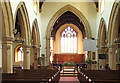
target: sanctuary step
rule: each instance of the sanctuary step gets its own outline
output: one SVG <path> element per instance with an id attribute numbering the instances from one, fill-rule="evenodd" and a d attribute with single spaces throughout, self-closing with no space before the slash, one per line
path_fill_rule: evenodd
<path id="1" fill-rule="evenodd" d="M 78 74 L 78 72 L 76 71 L 74 67 L 65 67 L 61 70 L 60 75 L 60 76 L 69 77 L 76 77 Z"/>

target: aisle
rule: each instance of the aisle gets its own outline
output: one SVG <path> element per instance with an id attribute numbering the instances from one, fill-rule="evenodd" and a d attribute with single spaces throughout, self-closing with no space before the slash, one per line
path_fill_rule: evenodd
<path id="1" fill-rule="evenodd" d="M 67 68 L 63 70 L 60 72 L 60 78 L 59 83 L 79 83 L 79 80 L 77 78 L 78 72 L 75 70 L 71 68 L 69 69 Z"/>
<path id="2" fill-rule="evenodd" d="M 60 77 L 60 79 L 59 83 L 79 83 L 78 79 L 76 78 L 78 77 Z"/>

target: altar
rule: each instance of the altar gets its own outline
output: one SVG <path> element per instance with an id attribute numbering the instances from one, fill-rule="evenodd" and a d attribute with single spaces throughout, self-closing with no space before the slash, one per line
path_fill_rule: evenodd
<path id="1" fill-rule="evenodd" d="M 76 66 L 76 63 L 74 62 L 65 62 L 61 65 L 64 66 Z"/>

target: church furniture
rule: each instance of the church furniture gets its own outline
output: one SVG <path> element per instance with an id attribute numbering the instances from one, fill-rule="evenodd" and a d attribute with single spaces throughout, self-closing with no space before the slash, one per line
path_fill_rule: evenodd
<path id="1" fill-rule="evenodd" d="M 52 82 L 56 82 L 57 83 L 59 81 L 60 77 L 60 71 L 59 71 L 55 69 L 39 69 L 37 70 L 25 70 L 17 71 L 16 73 L 8 74 L 3 73 L 2 76 L 2 83 L 35 83 L 46 82 L 51 83 Z"/>
<path id="2" fill-rule="evenodd" d="M 81 63 L 85 61 L 85 55 L 83 54 L 54 54 L 53 58 L 53 62 L 54 62 L 58 64 L 63 64 L 65 62 L 75 62 L 75 63 L 80 65 Z"/>
<path id="3" fill-rule="evenodd" d="M 80 70 L 78 73 L 78 79 L 81 80 L 81 77 L 87 80 L 84 80 L 84 82 L 87 81 L 89 83 L 90 82 L 91 83 L 95 82 L 96 83 L 120 83 L 120 71 L 114 70 Z"/>
<path id="4" fill-rule="evenodd" d="M 22 68 L 23 67 L 19 65 L 17 66 L 13 66 L 13 72 L 16 72 L 17 70 L 21 70 Z"/>

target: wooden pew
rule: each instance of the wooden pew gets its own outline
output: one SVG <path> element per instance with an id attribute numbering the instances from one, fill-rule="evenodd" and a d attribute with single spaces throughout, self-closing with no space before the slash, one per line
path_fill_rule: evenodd
<path id="1" fill-rule="evenodd" d="M 90 82 L 101 83 L 105 82 L 103 83 L 120 83 L 120 71 L 112 70 L 82 70 L 78 73 L 83 73 L 84 76 L 85 74 L 85 78 L 88 77 L 87 81 Z M 80 78 L 79 77 L 79 79 L 80 79 Z"/>
<path id="2" fill-rule="evenodd" d="M 51 83 L 52 82 L 56 82 L 57 83 L 59 81 L 60 77 L 60 71 L 51 69 L 40 69 L 38 70 L 25 70 L 17 71 L 16 73 L 10 74 L 4 74 L 3 72 L 2 76 L 3 78 L 2 79 L 2 83 L 35 83 L 46 82 Z"/>
<path id="3" fill-rule="evenodd" d="M 79 71 L 78 72 L 78 79 L 80 82 L 81 83 L 88 83 L 87 79 L 83 76 L 85 75 L 81 75 L 83 74 Z"/>

